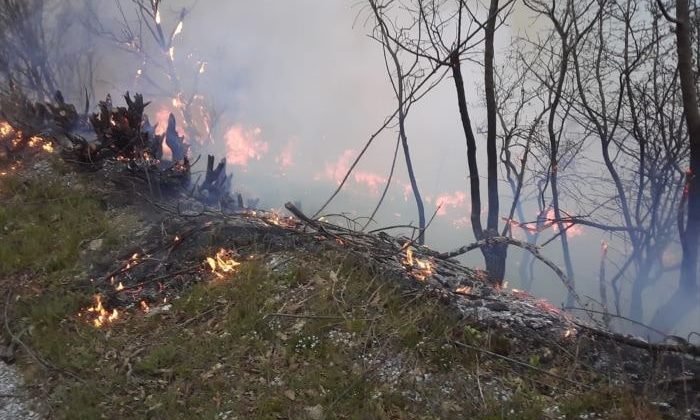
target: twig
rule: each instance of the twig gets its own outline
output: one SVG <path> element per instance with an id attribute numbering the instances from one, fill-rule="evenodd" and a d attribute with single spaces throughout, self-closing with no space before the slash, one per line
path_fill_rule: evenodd
<path id="1" fill-rule="evenodd" d="M 56 367 L 45 360 L 38 355 L 23 341 L 18 337 L 20 336 L 14 334 L 10 327 L 8 314 L 12 292 L 12 290 L 9 290 L 6 296 L 4 311 L 4 325 L 5 329 L 12 341 L 20 345 L 25 351 L 28 354 L 40 364 L 47 369 L 63 373 L 84 384 L 88 382 L 74 373 L 66 369 Z M 96 390 L 106 398 L 109 396 L 97 386 Z"/>
<path id="2" fill-rule="evenodd" d="M 340 316 L 335 316 L 313 315 L 312 314 L 306 315 L 302 314 L 298 315 L 297 314 L 281 313 L 268 313 L 262 318 L 265 319 L 271 317 L 299 318 L 304 319 L 315 319 L 338 320 L 365 321 L 374 321 L 378 318 L 348 318 Z"/>
<path id="3" fill-rule="evenodd" d="M 634 347 L 647 350 L 653 353 L 665 352 L 687 354 L 696 357 L 700 357 L 700 346 L 687 343 L 678 344 L 660 343 L 650 343 L 638 338 L 602 330 L 574 321 L 574 324 L 580 328 L 588 331 L 593 334 L 610 339 L 614 341 Z"/>
<path id="4" fill-rule="evenodd" d="M 565 286 L 572 295 L 576 301 L 580 303 L 581 301 L 578 295 L 571 285 L 565 273 L 555 264 L 543 256 L 536 245 L 521 241 L 508 237 L 499 236 L 497 237 L 487 238 L 459 248 L 453 251 L 440 254 L 437 257 L 444 260 L 461 255 L 484 246 L 492 245 L 502 243 L 522 248 L 530 252 L 534 257 L 542 262 L 554 271 L 556 275 L 560 278 Z"/>
<path id="5" fill-rule="evenodd" d="M 480 352 L 503 360 L 516 365 L 530 369 L 543 374 L 547 375 L 574 385 L 591 389 L 593 388 L 593 386 L 569 379 L 552 373 L 548 371 L 518 360 L 492 352 L 488 350 L 478 347 L 456 341 L 451 342 L 460 347 L 466 348 Z"/>

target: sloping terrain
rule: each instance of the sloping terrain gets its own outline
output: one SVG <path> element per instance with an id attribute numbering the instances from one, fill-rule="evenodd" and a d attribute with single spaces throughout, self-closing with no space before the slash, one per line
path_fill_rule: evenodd
<path id="1" fill-rule="evenodd" d="M 33 409 L 51 418 L 495 418 L 681 418 L 691 416 L 697 404 L 697 381 L 688 373 L 696 369 L 692 358 L 627 346 L 601 334 L 591 334 L 553 306 L 519 291 L 490 289 L 480 280 L 481 273 L 433 257 L 430 250 L 414 247 L 414 256 L 405 255 L 411 243 L 385 235 L 360 235 L 329 224 L 309 225 L 300 220 L 260 211 L 221 213 L 178 198 L 159 203 L 109 181 L 108 171 L 81 173 L 53 155 L 42 155 L 0 178 L 0 221 L 5 358 L 22 368 L 29 393 L 42 403 Z"/>

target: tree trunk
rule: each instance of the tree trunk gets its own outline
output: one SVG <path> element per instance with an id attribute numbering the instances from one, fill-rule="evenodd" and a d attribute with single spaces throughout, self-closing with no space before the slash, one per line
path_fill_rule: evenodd
<path id="1" fill-rule="evenodd" d="M 424 204 L 418 188 L 417 181 L 414 171 L 405 129 L 405 115 L 402 109 L 399 112 L 399 132 L 410 182 L 414 197 L 416 202 L 419 220 L 419 234 L 417 240 L 417 244 L 424 244 L 426 223 L 425 219 Z"/>
<path id="2" fill-rule="evenodd" d="M 473 233 L 477 241 L 483 239 L 483 230 L 480 219 L 481 209 L 480 190 L 478 165 L 476 158 L 476 143 L 472 128 L 469 114 L 467 106 L 459 56 L 456 51 L 450 58 L 451 62 L 451 67 L 456 90 L 460 115 L 463 129 L 465 134 L 467 150 L 468 171 L 469 171 L 471 213 L 470 217 Z"/>
<path id="3" fill-rule="evenodd" d="M 494 40 L 496 25 L 496 15 L 498 11 L 499 0 L 491 0 L 489 14 L 489 19 L 485 26 L 485 38 L 484 61 L 486 109 L 487 113 L 487 166 L 488 206 L 487 229 L 491 231 L 498 231 L 498 226 L 499 207 L 498 186 L 498 175 L 497 130 L 497 119 L 496 98 L 494 76 Z"/>
<path id="4" fill-rule="evenodd" d="M 676 0 L 676 10 L 677 18 L 676 32 L 679 76 L 684 109 L 690 144 L 690 165 L 687 184 L 687 219 L 682 238 L 683 257 L 681 269 L 680 287 L 685 293 L 695 295 L 697 291 L 698 251 L 700 231 L 700 109 L 698 103 L 693 66 L 692 31 L 692 26 L 689 8 L 689 0 Z"/>

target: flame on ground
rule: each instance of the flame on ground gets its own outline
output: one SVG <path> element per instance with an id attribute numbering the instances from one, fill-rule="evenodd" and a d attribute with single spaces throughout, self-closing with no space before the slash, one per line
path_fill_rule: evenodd
<path id="1" fill-rule="evenodd" d="M 97 294 L 94 298 L 93 306 L 86 309 L 85 312 L 95 316 L 92 320 L 92 324 L 97 328 L 107 325 L 112 323 L 118 319 L 119 315 L 118 311 L 114 308 L 111 312 L 105 308 L 103 304 L 101 295 Z"/>
<path id="2" fill-rule="evenodd" d="M 225 278 L 224 273 L 228 273 L 232 272 L 235 268 L 241 264 L 233 259 L 231 255 L 233 253 L 222 248 L 216 253 L 215 257 L 207 257 L 206 261 L 208 265 L 214 274 L 219 278 Z"/>
<path id="3" fill-rule="evenodd" d="M 572 338 L 576 336 L 577 332 L 577 331 L 575 328 L 571 327 L 569 328 L 568 328 L 564 331 L 563 336 L 565 338 Z"/>
<path id="4" fill-rule="evenodd" d="M 406 252 L 405 257 L 402 263 L 405 266 L 410 270 L 412 275 L 417 279 L 422 281 L 433 274 L 433 269 L 432 265 L 430 261 L 417 258 L 413 256 L 413 248 L 409 246 L 405 248 Z"/>
<path id="5" fill-rule="evenodd" d="M 455 291 L 455 293 L 463 295 L 470 295 L 472 291 L 472 287 L 468 286 L 460 286 L 462 287 L 458 287 Z"/>

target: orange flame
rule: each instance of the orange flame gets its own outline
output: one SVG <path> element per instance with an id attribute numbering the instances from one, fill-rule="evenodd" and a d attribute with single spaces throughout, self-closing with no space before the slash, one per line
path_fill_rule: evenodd
<path id="1" fill-rule="evenodd" d="M 430 261 L 417 258 L 413 256 L 413 249 L 409 246 L 405 247 L 406 253 L 405 258 L 402 262 L 405 266 L 411 270 L 414 277 L 419 280 L 424 280 L 433 274 L 433 270 L 432 265 Z"/>
<path id="2" fill-rule="evenodd" d="M 455 293 L 463 295 L 467 295 L 471 294 L 472 288 L 468 286 L 460 286 L 462 287 L 458 287 L 455 291 Z"/>
<path id="3" fill-rule="evenodd" d="M 95 314 L 97 318 L 94 318 L 92 322 L 95 327 L 99 328 L 105 325 L 112 323 L 118 319 L 119 314 L 117 310 L 113 309 L 111 312 L 104 307 L 102 301 L 101 295 L 97 294 L 94 298 L 94 305 L 91 307 L 86 309 L 87 313 Z"/>
<path id="4" fill-rule="evenodd" d="M 219 278 L 224 278 L 224 275 L 221 273 L 228 273 L 233 271 L 240 263 L 234 260 L 231 256 L 231 252 L 222 248 L 216 253 L 215 257 L 207 257 L 206 261 L 209 266 L 214 274 Z"/>
<path id="5" fill-rule="evenodd" d="M 260 139 L 262 131 L 260 128 L 246 129 L 240 125 L 234 125 L 228 129 L 225 135 L 227 150 L 227 162 L 233 165 L 247 166 L 249 161 L 254 160 L 259 160 L 268 153 L 269 147 L 268 143 Z"/>
<path id="6" fill-rule="evenodd" d="M 141 300 L 140 302 L 140 306 L 143 312 L 147 314 L 148 313 L 150 312 L 150 308 L 146 301 L 145 300 Z"/>

